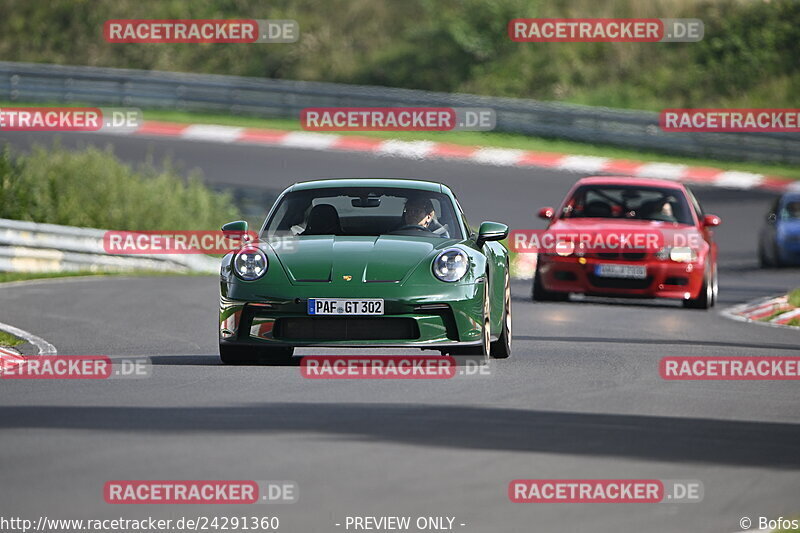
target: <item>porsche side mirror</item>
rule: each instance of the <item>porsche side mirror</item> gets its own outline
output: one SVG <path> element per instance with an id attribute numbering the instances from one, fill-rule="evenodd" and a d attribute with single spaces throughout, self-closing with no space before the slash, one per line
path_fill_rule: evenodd
<path id="1" fill-rule="evenodd" d="M 721 221 L 720 217 L 715 215 L 709 214 L 704 216 L 703 222 L 704 226 L 713 227 L 720 225 Z"/>
<path id="2" fill-rule="evenodd" d="M 509 229 L 507 225 L 500 223 L 488 221 L 485 221 L 480 224 L 477 242 L 478 246 L 482 246 L 486 241 L 496 241 L 505 239 L 508 235 Z"/>
<path id="3" fill-rule="evenodd" d="M 542 207 L 538 212 L 537 216 L 542 219 L 549 220 L 554 216 L 554 209 L 551 207 Z"/>
<path id="4" fill-rule="evenodd" d="M 224 224 L 221 229 L 222 231 L 227 233 L 242 234 L 246 233 L 248 229 L 248 223 L 243 220 L 238 220 L 240 221 L 235 221 Z"/>

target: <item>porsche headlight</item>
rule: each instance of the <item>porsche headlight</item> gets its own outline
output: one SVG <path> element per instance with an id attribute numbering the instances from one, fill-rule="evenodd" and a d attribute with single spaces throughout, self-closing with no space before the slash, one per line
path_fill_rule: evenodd
<path id="1" fill-rule="evenodd" d="M 688 247 L 664 247 L 656 255 L 658 259 L 664 260 L 669 259 L 676 262 L 683 263 L 687 263 L 696 261 L 698 257 L 697 251 L 695 249 Z"/>
<path id="2" fill-rule="evenodd" d="M 433 260 L 433 273 L 439 280 L 447 282 L 454 282 L 463 278 L 467 271 L 469 266 L 469 259 L 466 253 L 459 249 L 453 248 L 442 252 Z"/>
<path id="3" fill-rule="evenodd" d="M 268 261 L 264 252 L 258 248 L 252 247 L 248 247 L 236 253 L 233 262 L 235 273 L 242 279 L 248 281 L 252 281 L 261 277 L 266 273 L 268 266 Z"/>

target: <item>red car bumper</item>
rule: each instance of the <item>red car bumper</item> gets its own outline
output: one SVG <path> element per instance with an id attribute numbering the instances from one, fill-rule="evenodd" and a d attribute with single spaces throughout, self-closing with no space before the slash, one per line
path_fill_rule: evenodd
<path id="1" fill-rule="evenodd" d="M 542 285 L 547 291 L 579 293 L 588 295 L 651 298 L 667 298 L 682 299 L 697 298 L 703 286 L 704 266 L 702 261 L 691 263 L 679 263 L 667 260 L 663 261 L 654 258 L 640 261 L 605 259 L 593 257 L 580 258 L 572 256 L 568 257 L 540 255 L 538 259 L 538 270 Z M 634 279 L 596 276 L 595 267 L 600 264 L 638 265 L 646 267 L 646 279 Z"/>

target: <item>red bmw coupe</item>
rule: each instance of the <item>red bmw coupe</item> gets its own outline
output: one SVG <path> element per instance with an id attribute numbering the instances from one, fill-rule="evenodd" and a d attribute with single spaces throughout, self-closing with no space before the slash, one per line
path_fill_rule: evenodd
<path id="1" fill-rule="evenodd" d="M 714 305 L 718 291 L 717 268 L 717 246 L 714 241 L 712 228 L 720 224 L 720 218 L 704 212 L 692 192 L 680 183 L 662 180 L 621 177 L 589 177 L 577 181 L 558 210 L 546 206 L 539 211 L 539 217 L 550 221 L 547 231 L 561 234 L 651 232 L 666 236 L 658 246 L 645 249 L 598 249 L 579 246 L 539 252 L 532 293 L 535 301 L 566 300 L 570 292 L 599 296 L 643 298 L 669 298 L 682 300 L 684 307 L 706 309 Z"/>

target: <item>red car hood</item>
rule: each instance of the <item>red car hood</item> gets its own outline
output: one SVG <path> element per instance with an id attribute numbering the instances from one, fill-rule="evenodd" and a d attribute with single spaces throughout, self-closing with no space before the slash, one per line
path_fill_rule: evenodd
<path id="1" fill-rule="evenodd" d="M 697 233 L 698 231 L 696 227 L 687 225 L 681 225 L 667 222 L 633 219 L 612 219 L 590 218 L 573 218 L 571 219 L 560 219 L 553 222 L 547 229 L 563 231 L 662 231 Z"/>
<path id="2" fill-rule="evenodd" d="M 703 249 L 707 246 L 703 234 L 695 226 L 678 224 L 667 222 L 632 219 L 573 218 L 575 219 L 560 219 L 553 222 L 547 231 L 562 232 L 619 233 L 623 234 L 631 232 L 657 232 L 661 235 L 660 244 L 677 246 L 690 246 Z"/>

